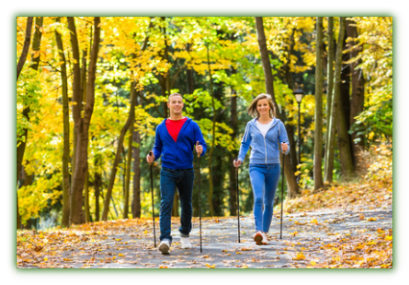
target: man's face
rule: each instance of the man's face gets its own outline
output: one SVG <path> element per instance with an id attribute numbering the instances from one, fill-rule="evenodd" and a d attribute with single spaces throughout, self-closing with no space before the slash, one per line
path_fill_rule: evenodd
<path id="1" fill-rule="evenodd" d="M 180 96 L 171 96 L 168 103 L 167 104 L 171 114 L 178 115 L 182 113 L 183 106 L 184 106 L 182 97 Z"/>

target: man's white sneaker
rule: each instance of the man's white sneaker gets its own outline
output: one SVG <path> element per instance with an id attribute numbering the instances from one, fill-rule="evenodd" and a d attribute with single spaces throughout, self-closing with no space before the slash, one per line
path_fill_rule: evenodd
<path id="1" fill-rule="evenodd" d="M 184 249 L 188 248 L 192 248 L 192 247 L 189 237 L 181 237 L 181 248 Z"/>
<path id="2" fill-rule="evenodd" d="M 265 232 L 261 232 L 262 238 L 262 244 L 264 245 L 268 244 L 268 241 L 267 236 Z"/>
<path id="3" fill-rule="evenodd" d="M 158 250 L 163 254 L 168 254 L 169 252 L 170 244 L 169 240 L 165 239 L 166 240 L 161 241 L 160 245 L 158 246 Z"/>

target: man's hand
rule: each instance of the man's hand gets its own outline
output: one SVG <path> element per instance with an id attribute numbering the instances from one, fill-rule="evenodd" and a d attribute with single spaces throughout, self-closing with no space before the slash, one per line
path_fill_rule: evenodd
<path id="1" fill-rule="evenodd" d="M 288 148 L 288 144 L 284 142 L 281 143 L 281 148 L 284 154 L 286 152 Z"/>
<path id="2" fill-rule="evenodd" d="M 238 168 L 241 164 L 241 160 L 237 159 L 238 160 L 234 160 L 233 163 L 234 167 Z"/>
<path id="3" fill-rule="evenodd" d="M 150 151 L 148 155 L 146 157 L 147 162 L 150 164 L 152 164 L 154 162 L 155 158 L 155 157 L 152 151 Z"/>
<path id="4" fill-rule="evenodd" d="M 197 141 L 196 146 L 196 150 L 198 157 L 200 157 L 203 151 L 203 149 L 202 145 L 199 144 L 199 141 Z"/>

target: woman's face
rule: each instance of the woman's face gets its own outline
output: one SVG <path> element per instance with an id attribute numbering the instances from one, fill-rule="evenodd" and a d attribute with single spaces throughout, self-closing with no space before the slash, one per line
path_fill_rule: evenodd
<path id="1" fill-rule="evenodd" d="M 257 103 L 257 110 L 259 114 L 259 116 L 268 115 L 269 115 L 269 113 L 270 107 L 267 99 L 260 99 Z"/>

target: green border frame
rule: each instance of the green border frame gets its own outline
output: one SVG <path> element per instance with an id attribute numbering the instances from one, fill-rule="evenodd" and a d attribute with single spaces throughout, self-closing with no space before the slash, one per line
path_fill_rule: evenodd
<path id="1" fill-rule="evenodd" d="M 282 281 L 287 283 L 332 284 L 353 284 L 364 283 L 375 284 L 394 283 L 400 279 L 407 280 L 405 269 L 406 258 L 408 251 L 405 241 L 408 231 L 404 203 L 409 200 L 404 178 L 405 165 L 408 160 L 408 155 L 404 150 L 408 135 L 405 119 L 405 108 L 408 104 L 409 94 L 404 93 L 405 81 L 405 67 L 408 62 L 408 56 L 403 53 L 407 50 L 408 38 L 408 23 L 403 5 L 394 0 L 388 2 L 377 0 L 367 1 L 345 0 L 338 3 L 321 0 L 309 1 L 294 0 L 290 2 L 265 0 L 244 1 L 240 0 L 222 2 L 213 0 L 202 1 L 182 0 L 166 1 L 162 0 L 146 1 L 137 1 L 123 0 L 111 1 L 103 0 L 93 3 L 75 0 L 60 2 L 47 0 L 39 1 L 20 0 L 4 6 L 0 20 L 3 33 L 1 49 L 3 57 L 1 72 L 2 90 L 1 118 L 3 133 L 0 143 L 2 152 L 1 169 L 1 187 L 4 191 L 3 204 L 0 211 L 3 222 L 0 238 L 1 244 L 0 265 L 3 284 L 39 284 L 56 283 L 60 284 L 85 283 L 111 284 L 115 282 L 140 282 L 176 284 L 187 283 L 201 284 L 216 283 L 252 283 L 259 282 L 266 283 Z M 394 22 L 394 64 L 394 116 L 395 126 L 394 153 L 399 155 L 394 155 L 394 250 L 393 254 L 394 264 L 393 269 L 304 269 L 288 272 L 292 269 L 263 269 L 229 270 L 186 269 L 151 271 L 157 269 L 141 269 L 136 271 L 124 269 L 112 270 L 108 269 L 94 270 L 68 269 L 16 269 L 16 237 L 15 233 L 16 217 L 16 197 L 12 190 L 15 186 L 16 152 L 16 115 L 15 76 L 16 72 L 15 51 L 16 34 L 15 29 L 17 16 L 39 16 L 91 16 L 95 15 L 104 16 L 210 16 L 309 16 L 313 15 L 332 16 L 346 15 L 357 16 L 394 16 Z"/>

